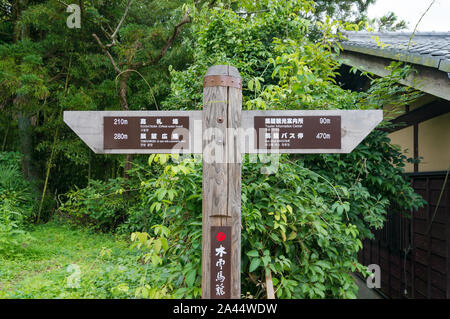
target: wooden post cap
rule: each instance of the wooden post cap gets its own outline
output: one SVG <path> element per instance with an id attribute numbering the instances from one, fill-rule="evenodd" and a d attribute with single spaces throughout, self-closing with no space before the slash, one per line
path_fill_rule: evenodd
<path id="1" fill-rule="evenodd" d="M 216 65 L 209 68 L 206 73 L 204 79 L 204 87 L 222 86 L 225 87 L 234 87 L 240 89 L 242 88 L 242 83 L 241 77 L 239 71 L 235 67 L 227 65 Z"/>

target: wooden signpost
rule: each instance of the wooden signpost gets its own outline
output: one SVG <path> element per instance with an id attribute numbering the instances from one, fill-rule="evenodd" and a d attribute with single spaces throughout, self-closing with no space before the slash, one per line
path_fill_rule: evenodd
<path id="1" fill-rule="evenodd" d="M 64 111 L 64 122 L 96 153 L 131 154 L 154 153 L 203 154 L 202 241 L 202 297 L 207 299 L 240 298 L 241 236 L 241 157 L 243 153 L 258 154 L 303 153 L 349 153 L 382 121 L 382 110 L 324 110 L 242 111 L 242 87 L 240 74 L 234 66 L 218 65 L 209 68 L 204 78 L 204 111 Z"/>

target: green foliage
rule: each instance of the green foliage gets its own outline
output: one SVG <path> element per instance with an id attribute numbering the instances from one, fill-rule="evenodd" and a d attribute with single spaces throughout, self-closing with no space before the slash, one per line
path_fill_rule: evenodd
<path id="1" fill-rule="evenodd" d="M 394 115 L 403 105 L 408 104 L 422 96 L 423 96 L 423 93 L 412 88 L 399 85 L 398 83 L 416 71 L 409 65 L 405 65 L 401 62 L 393 61 L 386 69 L 391 73 L 386 77 L 373 77 L 366 72 L 362 72 L 362 75 L 367 76 L 371 79 L 370 88 L 365 92 L 361 92 L 360 95 L 359 105 L 368 107 L 369 108 L 381 108 L 384 106 L 389 105 L 393 110 Z M 390 116 L 389 118 L 385 118 L 385 120 L 391 120 Z"/>
<path id="2" fill-rule="evenodd" d="M 190 65 L 186 70 L 180 72 L 170 67 L 172 79 L 172 93 L 169 98 L 164 101 L 163 105 L 167 108 L 195 109 L 202 107 L 202 79 L 208 67 L 217 64 L 229 64 L 237 67 L 241 73 L 244 84 L 256 77 L 264 78 L 261 82 L 268 84 L 274 83 L 271 75 L 273 67 L 266 62 L 273 54 L 274 43 L 272 38 L 286 34 L 290 34 L 294 37 L 301 37 L 308 29 L 309 21 L 301 18 L 291 19 L 290 15 L 293 8 L 301 9 L 301 1 L 293 1 L 287 7 L 271 2 L 267 5 L 274 14 L 270 15 L 264 14 L 262 19 L 253 19 L 238 14 L 231 10 L 227 10 L 225 5 L 221 3 L 209 10 L 205 8 L 196 15 L 193 28 L 196 36 L 194 55 L 195 63 Z"/>
<path id="3" fill-rule="evenodd" d="M 424 205 L 425 201 L 410 186 L 408 181 L 403 175 L 405 163 L 407 159 L 398 146 L 392 145 L 386 133 L 381 131 L 373 131 L 352 153 L 345 155 L 317 155 L 305 157 L 303 161 L 307 167 L 325 178 L 332 180 L 339 185 L 338 189 L 341 196 L 345 196 L 348 204 L 345 211 L 352 224 L 356 225 L 363 238 L 373 238 L 372 229 L 379 229 L 383 227 L 386 215 L 390 209 L 391 204 L 406 212 L 416 210 Z M 338 214 L 343 214 L 339 211 L 339 204 L 334 208 Z M 395 211 L 390 213 L 399 213 Z"/>
<path id="4" fill-rule="evenodd" d="M 379 18 L 374 18 L 376 19 L 369 20 L 369 22 L 376 30 L 380 32 L 391 31 L 397 31 L 402 30 L 407 28 L 408 23 L 404 20 L 398 20 L 398 19 L 397 15 L 393 12 L 388 12 L 388 13 Z"/>
<path id="5" fill-rule="evenodd" d="M 375 3 L 377 1 L 375 0 L 315 0 L 316 5 L 314 14 L 317 19 L 322 19 L 326 16 L 332 17 L 335 19 L 345 21 L 352 21 L 357 22 L 365 19 L 369 6 Z"/>
<path id="6" fill-rule="evenodd" d="M 356 252 L 362 247 L 361 239 L 371 235 L 370 228 L 382 228 L 391 199 L 404 207 L 413 208 L 421 205 L 421 201 L 399 174 L 400 168 L 393 167 L 388 160 L 394 158 L 400 162 L 401 156 L 397 149 L 389 144 L 384 132 L 372 138 L 380 142 L 371 144 L 374 158 L 368 155 L 368 140 L 355 151 L 355 157 L 333 159 L 324 155 L 314 158 L 290 160 L 288 156 L 281 157 L 279 169 L 276 174 L 268 175 L 261 174 L 261 170 L 266 164 L 260 163 L 243 166 L 242 201 L 243 231 L 242 235 L 243 265 L 242 291 L 261 297 L 262 290 L 257 289 L 254 282 L 262 281 L 267 270 L 272 271 L 278 298 L 355 298 L 357 292 L 350 273 L 357 270 L 365 274 L 365 269 L 357 261 Z M 167 161 L 167 156 L 151 156 L 150 161 L 153 166 L 156 159 L 163 168 L 159 180 L 175 179 L 170 188 L 158 192 L 160 184 L 150 183 L 155 195 L 151 205 L 156 208 L 152 211 L 154 223 L 164 222 L 165 234 L 170 232 L 168 248 L 154 260 L 155 252 L 162 252 L 161 244 L 156 245 L 157 249 L 151 248 L 147 256 L 157 268 L 157 272 L 163 272 L 167 275 L 159 277 L 158 283 L 176 296 L 189 297 L 198 297 L 200 281 L 200 267 L 201 205 L 190 205 L 191 194 L 186 198 L 186 185 L 192 185 L 191 177 L 200 175 L 200 162 L 196 163 L 196 169 L 187 176 L 180 170 L 173 176 L 171 168 L 193 162 L 189 159 L 175 166 Z M 358 158 L 362 160 L 366 158 L 367 174 L 376 169 L 387 183 L 382 185 L 375 180 L 364 178 Z M 404 196 L 409 202 L 396 201 L 391 190 L 401 184 Z M 155 237 L 140 233 L 144 247 L 148 239 L 149 246 L 154 247 L 159 235 L 155 231 Z M 166 194 L 177 193 L 176 200 L 166 200 Z M 329 165 L 334 165 L 336 161 L 341 162 L 335 169 L 330 169 Z M 196 190 L 202 185 L 197 177 Z M 372 164 L 380 162 L 387 163 L 383 166 Z M 389 153 L 382 149 L 388 147 Z M 170 215 L 171 211 L 180 213 Z"/>
<path id="7" fill-rule="evenodd" d="M 330 184 L 326 179 L 304 167 L 302 162 L 291 162 L 287 156 L 281 156 L 279 169 L 275 174 L 264 175 L 259 172 L 263 164 L 245 166 L 243 173 L 247 178 L 242 190 L 243 198 L 243 248 L 247 253 L 243 260 L 244 269 L 248 269 L 249 277 L 256 281 L 264 281 L 265 272 L 272 270 L 277 298 L 347 298 L 355 296 L 356 290 L 351 284 L 350 271 L 362 271 L 362 266 L 358 264 L 355 253 L 361 248 L 358 229 L 347 220 L 346 213 L 349 208 L 345 197 L 339 195 L 338 187 Z M 253 295 L 260 296 L 260 292 L 247 280 L 247 288 Z"/>
<path id="8" fill-rule="evenodd" d="M 42 298 L 46 299 L 61 298 L 75 299 L 82 298 L 96 299 L 117 298 L 135 298 L 137 290 L 141 285 L 141 279 L 146 273 L 151 274 L 151 268 L 138 262 L 139 255 L 134 251 L 129 249 L 129 242 L 117 236 L 99 233 L 93 233 L 77 227 L 75 228 L 62 225 L 54 220 L 44 225 L 38 225 L 29 233 L 38 240 L 31 242 L 24 247 L 15 256 L 0 254 L 0 298 Z M 79 274 L 78 285 L 69 285 L 70 279 Z"/>
<path id="9" fill-rule="evenodd" d="M 80 189 L 77 188 L 65 194 L 65 198 L 59 210 L 71 221 L 78 224 L 87 225 L 99 230 L 107 231 L 115 229 L 118 225 L 124 222 L 128 207 L 130 206 L 123 188 L 127 182 L 121 178 L 111 179 L 106 182 L 95 180 L 91 180 L 87 187 Z"/>
<path id="10" fill-rule="evenodd" d="M 30 240 L 26 228 L 32 219 L 35 208 L 35 201 L 30 183 L 25 180 L 20 169 L 20 154 L 12 152 L 1 152 L 0 155 L 0 252 L 14 253 L 20 245 Z"/>
<path id="11" fill-rule="evenodd" d="M 61 205 L 61 210 L 68 218 L 75 217 L 75 220 L 87 222 L 97 229 L 115 229 L 119 232 L 134 232 L 131 238 L 134 243 L 131 247 L 140 252 L 139 262 L 149 268 L 139 280 L 140 284 L 137 291 L 133 294 L 126 280 L 116 287 L 123 297 L 128 296 L 143 298 L 157 297 L 166 298 L 170 296 L 191 298 L 200 296 L 200 285 L 201 230 L 201 166 L 199 161 L 191 158 L 184 159 L 174 155 L 156 154 L 149 158 L 150 168 L 139 167 L 132 171 L 127 186 L 123 183 L 119 184 L 117 180 L 111 180 L 107 183 L 96 181 L 86 188 L 67 193 L 67 200 Z M 187 219 L 190 224 L 185 224 Z M 133 201 L 133 197 L 139 199 Z"/>
<path id="12" fill-rule="evenodd" d="M 47 188 L 47 198 L 54 198 L 57 194 L 65 193 L 75 186 L 85 187 L 90 179 L 105 180 L 123 174 L 121 166 L 124 157 L 114 156 L 101 159 L 93 157 L 90 150 L 62 121 L 62 112 L 66 110 L 116 110 L 122 108 L 118 96 L 120 88 L 119 81 L 129 75 L 126 88 L 129 108 L 133 110 L 144 109 L 155 110 L 170 91 L 169 65 L 182 68 L 192 60 L 191 47 L 185 44 L 190 40 L 190 31 L 187 26 L 183 27 L 162 58 L 155 60 L 174 31 L 174 27 L 185 13 L 186 8 L 185 1 L 134 1 L 116 36 L 113 47 L 108 45 L 108 49 L 122 71 L 129 70 L 119 76 L 107 56 L 91 34 L 96 33 L 106 46 L 112 42 L 105 32 L 112 33 L 123 16 L 128 0 L 100 1 L 94 0 L 80 1 L 82 29 L 69 29 L 66 24 L 68 16 L 65 3 L 59 0 L 28 1 L 25 5 L 11 1 L 1 1 L 0 7 L 0 122 L 1 150 L 21 150 L 33 163 L 31 176 L 41 181 L 45 180 L 48 166 L 50 170 Z M 16 124 L 23 119 L 31 124 L 25 129 Z M 49 206 L 43 214 L 47 219 L 54 207 Z"/>

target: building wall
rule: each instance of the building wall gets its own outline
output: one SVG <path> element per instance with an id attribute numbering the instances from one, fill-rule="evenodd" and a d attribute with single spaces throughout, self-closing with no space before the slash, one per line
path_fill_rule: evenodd
<path id="1" fill-rule="evenodd" d="M 449 169 L 450 163 L 450 113 L 448 113 L 418 124 L 419 125 L 418 134 L 418 145 L 419 157 L 424 157 L 419 165 L 419 172 L 442 171 Z"/>
<path id="2" fill-rule="evenodd" d="M 380 266 L 381 274 L 381 292 L 391 298 L 413 298 L 450 299 L 450 180 L 447 180 L 444 173 L 433 173 L 429 174 L 410 174 L 411 184 L 415 191 L 425 199 L 427 203 L 424 207 L 412 212 L 400 212 L 393 206 L 387 216 L 387 221 L 383 229 L 375 231 L 375 240 L 365 240 L 363 244 L 364 248 L 358 254 L 359 261 L 364 265 L 376 264 Z"/>
<path id="3" fill-rule="evenodd" d="M 414 145 L 413 140 L 413 127 L 411 126 L 394 132 L 389 135 L 392 144 L 398 145 L 401 147 L 401 151 L 409 158 L 413 158 L 414 153 L 413 150 Z M 405 172 L 409 173 L 414 171 L 414 164 L 407 162 L 405 162 Z"/>
<path id="4" fill-rule="evenodd" d="M 427 172 L 444 171 L 450 168 L 450 113 L 442 115 L 418 124 L 418 155 L 422 158 L 418 168 L 418 172 Z M 409 158 L 414 158 L 414 129 L 412 125 L 389 134 L 392 143 L 400 146 L 403 153 Z M 436 98 L 430 95 L 426 95 L 421 98 L 410 105 L 408 110 L 412 111 L 436 99 Z M 395 117 L 402 115 L 405 112 L 393 112 L 392 108 L 386 107 L 384 110 L 385 117 L 392 117 L 395 113 Z M 405 173 L 414 172 L 414 165 L 405 161 Z"/>

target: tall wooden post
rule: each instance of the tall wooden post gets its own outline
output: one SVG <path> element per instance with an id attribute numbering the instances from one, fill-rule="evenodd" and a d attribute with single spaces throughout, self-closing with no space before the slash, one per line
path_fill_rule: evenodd
<path id="1" fill-rule="evenodd" d="M 202 298 L 206 299 L 215 298 L 240 298 L 241 276 L 240 272 L 241 238 L 241 157 L 239 132 L 241 125 L 242 96 L 241 79 L 239 72 L 235 67 L 224 65 L 217 65 L 209 68 L 204 78 L 204 104 L 202 124 L 203 128 L 203 163 L 202 246 Z M 225 229 L 231 233 L 231 250 L 228 256 L 231 266 L 228 270 L 230 274 L 224 272 L 226 279 L 225 294 L 221 296 L 215 293 L 216 280 L 211 270 L 215 267 L 212 243 L 214 236 L 213 229 Z"/>

